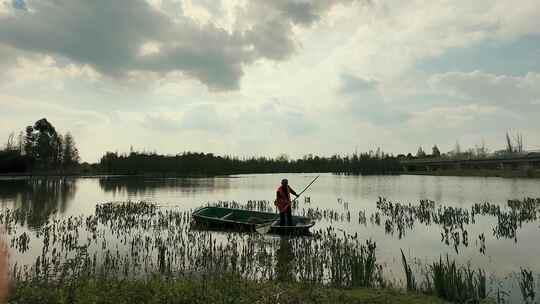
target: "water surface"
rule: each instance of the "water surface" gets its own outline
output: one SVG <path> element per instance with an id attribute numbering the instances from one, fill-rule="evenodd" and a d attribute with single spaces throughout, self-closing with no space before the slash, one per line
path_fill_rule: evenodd
<path id="1" fill-rule="evenodd" d="M 494 234 L 498 219 L 492 215 L 476 215 L 474 222 L 465 223 L 463 228 L 456 229 L 459 233 L 459 245 L 451 238 L 445 241 L 443 225 L 421 223 L 415 219 L 413 225 L 401 230 L 375 204 L 381 196 L 394 203 L 418 205 L 420 200 L 433 200 L 436 207 L 452 207 L 469 212 L 474 204 L 487 202 L 508 211 L 507 201 L 529 197 L 540 198 L 540 181 L 531 179 L 513 179 L 469 177 L 411 176 L 346 176 L 323 174 L 305 194 L 305 198 L 300 200 L 296 213 L 303 214 L 309 210 L 333 210 L 338 219 L 321 218 L 314 229 L 322 229 L 331 226 L 353 234 L 357 233 L 360 239 L 373 239 L 377 244 L 377 257 L 386 267 L 387 276 L 398 281 L 402 278 L 400 248 L 409 257 L 422 265 L 447 254 L 461 262 L 485 269 L 493 280 L 500 280 L 490 285 L 512 288 L 512 280 L 508 280 L 522 267 L 530 268 L 536 274 L 540 273 L 540 261 L 539 222 L 536 218 L 520 223 L 512 235 Z M 20 208 L 34 210 L 27 224 L 30 229 L 36 229 L 43 225 L 53 216 L 92 215 L 97 203 L 112 201 L 150 201 L 163 207 L 190 210 L 205 204 L 226 201 L 245 203 L 249 200 L 273 200 L 281 178 L 288 178 L 292 187 L 298 192 L 314 178 L 316 174 L 258 174 L 210 178 L 151 178 L 129 177 L 59 178 L 0 178 L 0 207 L 5 208 Z M 30 253 L 23 255 L 13 252 L 13 260 L 32 261 L 32 255 L 39 255 L 40 249 L 30 243 Z M 467 234 L 466 245 L 463 239 L 463 229 Z M 365 223 L 361 218 L 364 213 L 366 217 Z"/>

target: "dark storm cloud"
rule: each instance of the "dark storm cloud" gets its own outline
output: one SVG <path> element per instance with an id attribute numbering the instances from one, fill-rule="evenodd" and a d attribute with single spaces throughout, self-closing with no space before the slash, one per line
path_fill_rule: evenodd
<path id="1" fill-rule="evenodd" d="M 269 20 L 255 20 L 253 26 L 244 30 L 226 31 L 211 24 L 203 25 L 184 15 L 178 5 L 176 14 L 166 14 L 143 0 L 26 0 L 13 0 L 12 6 L 16 8 L 12 13 L 0 16 L 0 44 L 30 53 L 45 54 L 68 59 L 77 63 L 90 65 L 103 74 L 116 78 L 126 77 L 130 72 L 154 72 L 164 75 L 170 72 L 179 71 L 204 83 L 211 89 L 218 90 L 236 89 L 243 74 L 243 67 L 260 58 L 275 60 L 284 60 L 294 52 L 295 46 L 292 28 L 294 24 L 309 25 L 318 20 L 335 3 L 348 1 L 266 1 L 249 5 L 251 10 L 265 10 L 269 4 L 271 9 L 278 12 L 277 17 Z M 159 50 L 145 56 L 141 55 L 141 46 L 153 42 Z"/>

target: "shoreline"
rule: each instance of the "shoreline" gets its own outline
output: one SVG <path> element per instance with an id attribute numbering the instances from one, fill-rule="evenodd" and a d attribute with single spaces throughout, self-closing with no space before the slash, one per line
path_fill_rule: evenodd
<path id="1" fill-rule="evenodd" d="M 337 175 L 356 176 L 384 176 L 407 175 L 445 176 L 464 177 L 488 177 L 511 178 L 540 179 L 540 170 L 502 170 L 480 169 L 446 169 L 444 170 L 422 171 L 404 171 L 387 173 L 373 174 L 347 174 L 339 172 L 274 172 L 270 174 L 303 174 L 310 173 L 315 174 L 328 173 Z M 194 175 L 147 173 L 127 174 L 123 173 L 104 173 L 100 172 L 84 173 L 39 172 L 31 173 L 0 173 L 0 178 L 29 178 L 36 177 L 40 178 L 53 177 L 97 178 L 106 177 L 126 177 L 149 178 L 232 178 L 236 175 L 244 174 L 248 175 L 265 174 L 269 174 L 267 172 L 237 173 L 233 172 L 226 174 L 209 175 L 197 174 Z"/>

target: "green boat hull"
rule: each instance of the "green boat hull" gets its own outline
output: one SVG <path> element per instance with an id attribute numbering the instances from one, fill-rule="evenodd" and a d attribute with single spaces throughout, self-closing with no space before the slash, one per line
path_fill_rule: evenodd
<path id="1" fill-rule="evenodd" d="M 223 230 L 255 231 L 256 227 L 262 225 L 271 225 L 268 233 L 291 235 L 302 235 L 309 234 L 309 230 L 315 223 L 312 219 L 300 216 L 293 216 L 293 220 L 294 226 L 279 226 L 279 214 L 230 208 L 214 207 L 203 207 L 195 210 L 192 215 L 194 220 L 197 225 L 205 228 Z"/>

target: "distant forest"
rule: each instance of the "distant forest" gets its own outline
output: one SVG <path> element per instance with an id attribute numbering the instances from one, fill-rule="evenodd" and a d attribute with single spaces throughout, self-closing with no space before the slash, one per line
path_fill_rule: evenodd
<path id="1" fill-rule="evenodd" d="M 225 156 L 217 156 L 210 153 L 199 153 L 187 152 L 172 156 L 135 152 L 131 152 L 128 156 L 110 152 L 101 158 L 99 165 L 100 169 L 106 173 L 127 174 L 135 174 L 152 173 L 174 175 L 212 175 L 258 173 L 327 172 L 349 174 L 386 174 L 400 171 L 401 167 L 397 158 L 381 153 L 365 153 L 342 157 L 337 155 L 331 157 L 307 156 L 300 159 L 290 160 L 286 157 L 270 158 L 261 157 L 257 158 L 240 158 Z"/>
<path id="2" fill-rule="evenodd" d="M 323 157 L 308 155 L 300 159 L 291 160 L 285 156 L 274 158 L 259 157 L 243 158 L 228 156 L 219 156 L 209 153 L 186 152 L 175 155 L 162 155 L 151 153 L 132 151 L 128 154 L 123 154 L 108 152 L 102 157 L 99 163 L 90 165 L 86 163 L 80 164 L 79 152 L 76 146 L 74 138 L 69 131 L 64 135 L 60 134 L 50 122 L 43 118 L 28 126 L 17 135 L 13 132 L 9 137 L 4 149 L 0 150 L 0 173 L 71 174 L 151 174 L 179 176 L 204 176 L 249 173 L 323 172 L 328 172 L 348 174 L 382 174 L 398 172 L 400 168 L 398 159 L 383 152 L 379 149 L 375 152 L 355 154 L 348 156 L 335 155 L 330 157 Z"/>
<path id="3" fill-rule="evenodd" d="M 506 134 L 507 149 L 489 153 L 484 144 L 463 152 L 457 142 L 454 150 L 443 154 L 436 145 L 431 149 L 433 153 L 427 154 L 421 146 L 414 157 L 411 153 L 394 156 L 384 153 L 381 149 L 364 153 L 354 153 L 350 155 L 336 155 L 328 157 L 315 156 L 310 154 L 298 159 L 290 159 L 285 155 L 275 158 L 259 157 L 241 158 L 230 156 L 220 156 L 209 153 L 185 152 L 174 155 L 162 155 L 155 153 L 132 151 L 128 153 L 106 152 L 97 164 L 80 163 L 79 153 L 74 138 L 69 131 L 64 135 L 60 134 L 50 122 L 43 118 L 28 126 L 16 136 L 13 132 L 9 137 L 4 149 L 0 150 L 0 173 L 7 174 L 13 173 L 28 174 L 118 174 L 137 175 L 141 174 L 175 176 L 205 176 L 253 173 L 289 173 L 312 172 L 347 174 L 389 174 L 401 172 L 400 160 L 422 158 L 465 159 L 517 155 L 524 153 L 522 136 L 519 134 L 513 138 Z"/>

